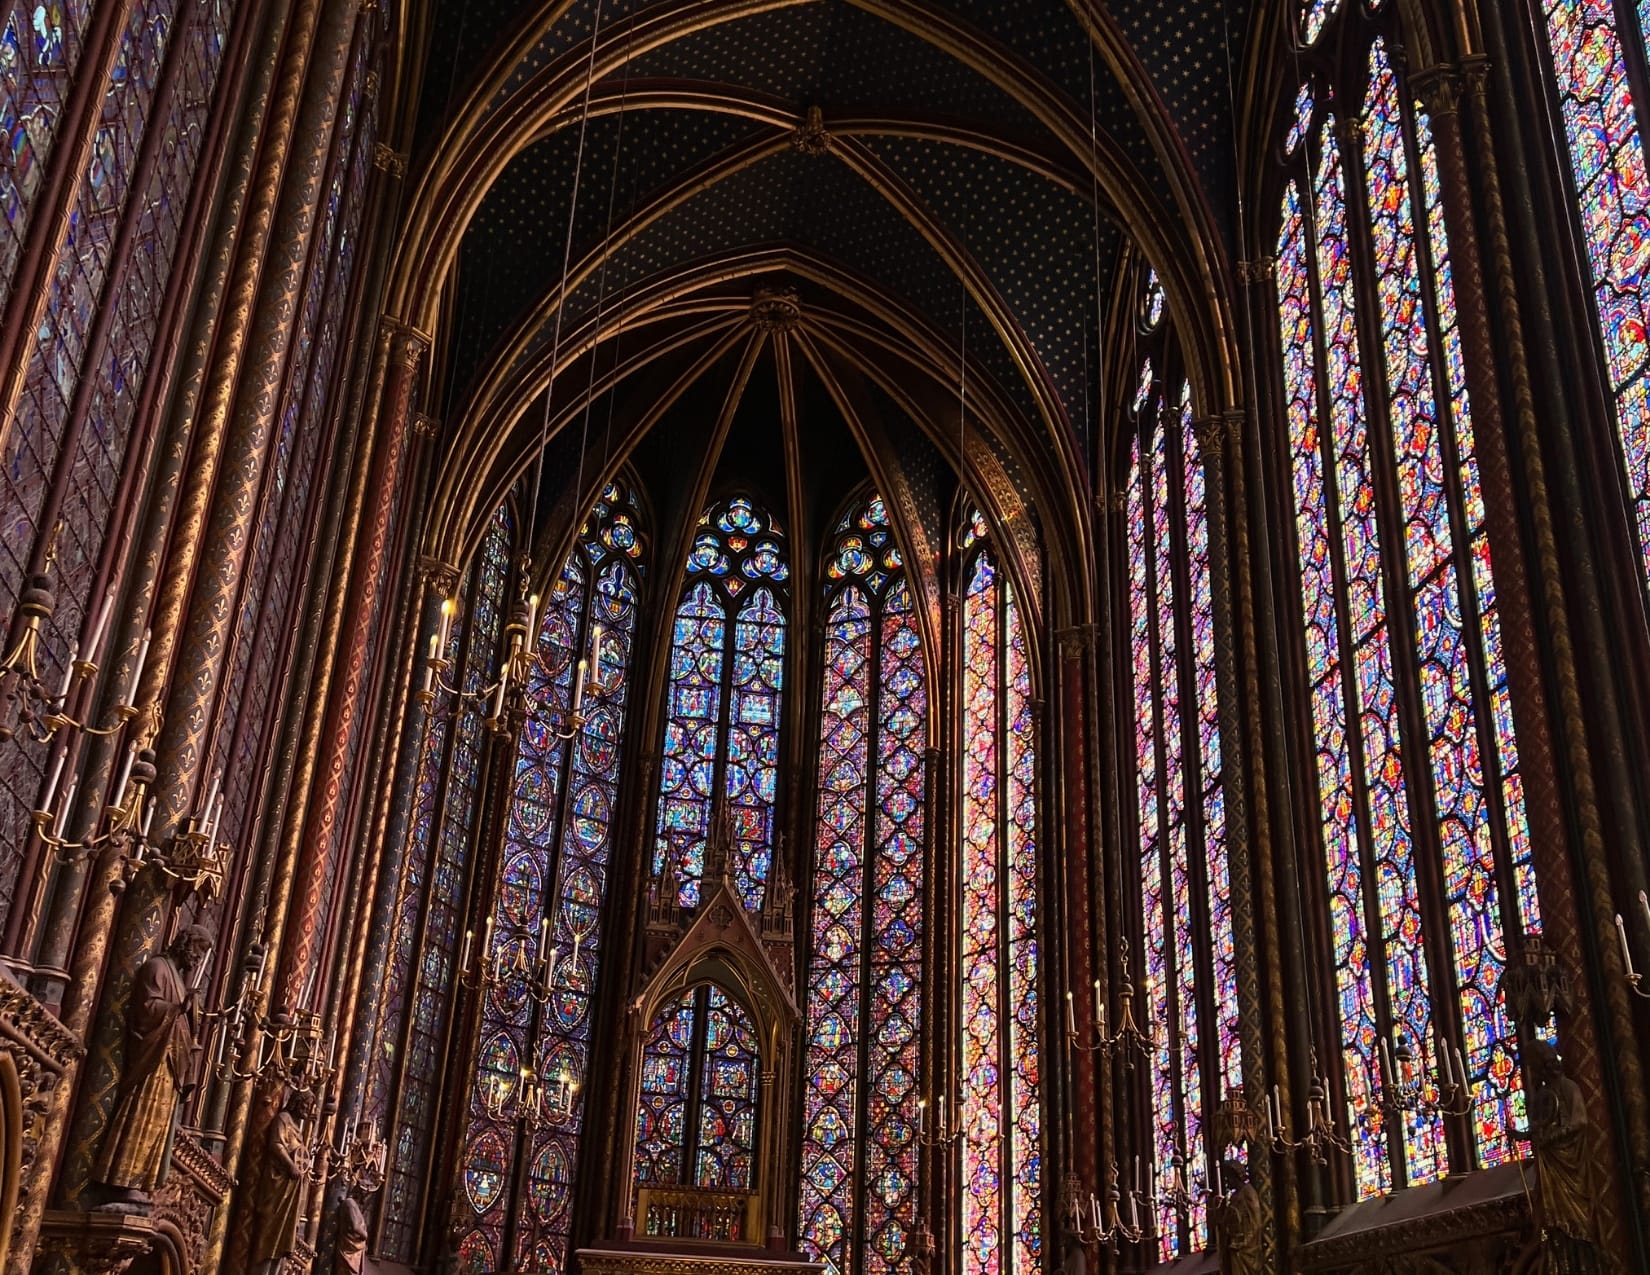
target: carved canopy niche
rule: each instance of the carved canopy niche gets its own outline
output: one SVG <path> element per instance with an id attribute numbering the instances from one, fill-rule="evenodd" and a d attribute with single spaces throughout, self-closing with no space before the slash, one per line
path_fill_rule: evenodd
<path id="1" fill-rule="evenodd" d="M 791 1087 L 775 1080 L 790 1075 L 800 1014 L 791 989 L 791 890 L 781 874 L 769 879 L 766 902 L 757 914 L 746 910 L 732 872 L 724 819 L 718 818 L 707 855 L 700 904 L 690 912 L 677 906 L 675 881 L 662 881 L 649 904 L 647 971 L 626 1015 L 627 1102 L 615 1170 L 626 1175 L 622 1196 L 630 1205 L 619 1239 L 681 1253 L 730 1244 L 759 1250 L 779 1235 Z M 682 1123 L 674 1143 L 681 1168 L 660 1170 L 650 1155 L 638 1156 L 639 1126 L 667 1117 Z M 662 1085 L 678 1085 L 668 1113 L 658 1096 Z M 723 1122 L 742 1124 L 742 1133 L 721 1126 Z"/>

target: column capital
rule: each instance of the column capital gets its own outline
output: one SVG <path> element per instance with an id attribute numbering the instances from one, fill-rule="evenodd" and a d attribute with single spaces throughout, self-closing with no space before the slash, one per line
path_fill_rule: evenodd
<path id="1" fill-rule="evenodd" d="M 1440 63 L 1411 76 L 1411 84 L 1428 116 L 1434 118 L 1457 113 L 1467 87 L 1467 77 L 1459 67 Z"/>
<path id="2" fill-rule="evenodd" d="M 1276 259 L 1272 254 L 1265 254 L 1248 260 L 1240 261 L 1237 266 L 1238 281 L 1245 286 L 1253 286 L 1272 282 L 1275 275 Z"/>
<path id="3" fill-rule="evenodd" d="M 1057 631 L 1054 636 L 1061 656 L 1065 658 L 1078 658 L 1095 650 L 1098 637 L 1098 625 L 1090 623 L 1071 626 Z"/>
<path id="4" fill-rule="evenodd" d="M 425 352 L 434 344 L 428 334 L 385 313 L 380 317 L 380 338 L 387 342 L 392 360 L 409 370 L 415 370 Z"/>
<path id="5" fill-rule="evenodd" d="M 444 597 L 449 597 L 457 587 L 460 572 L 456 567 L 442 560 L 422 554 L 418 561 L 417 568 L 420 580 Z"/>
<path id="6" fill-rule="evenodd" d="M 379 142 L 374 145 L 372 155 L 372 163 L 374 167 L 395 178 L 401 178 L 406 174 L 407 156 L 385 143 Z"/>

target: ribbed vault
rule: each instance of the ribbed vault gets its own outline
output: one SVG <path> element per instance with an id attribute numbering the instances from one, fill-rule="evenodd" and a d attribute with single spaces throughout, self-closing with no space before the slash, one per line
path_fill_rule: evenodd
<path id="1" fill-rule="evenodd" d="M 1231 406 L 1230 227 L 1214 218 L 1209 193 L 1232 183 L 1231 120 L 1217 106 L 1240 55 L 1246 8 L 1207 0 L 1175 6 L 1005 3 L 926 4 L 915 0 L 580 0 L 559 5 L 438 5 L 429 15 L 432 48 L 421 98 L 408 212 L 391 287 L 391 314 L 442 338 L 435 395 L 445 442 L 428 552 L 449 562 L 462 557 L 486 514 L 546 454 L 547 502 L 575 507 L 707 378 L 757 346 L 807 368 L 819 392 L 841 402 L 872 395 L 952 471 L 967 450 L 966 485 L 1029 552 L 1040 541 L 1051 565 L 1055 620 L 1088 610 L 1089 509 L 1103 373 L 1098 321 L 1124 264 L 1139 255 L 1158 266 L 1178 318 L 1199 411 Z M 752 297 L 774 288 L 796 288 L 802 317 L 782 342 L 752 336 Z M 878 488 L 893 491 L 906 453 L 872 429 L 851 436 Z"/>

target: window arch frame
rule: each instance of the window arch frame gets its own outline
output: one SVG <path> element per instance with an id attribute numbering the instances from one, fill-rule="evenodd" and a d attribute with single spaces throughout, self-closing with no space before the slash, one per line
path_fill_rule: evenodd
<path id="1" fill-rule="evenodd" d="M 1366 649 L 1384 650 L 1390 710 L 1387 755 L 1397 762 L 1397 792 L 1421 938 L 1403 950 L 1418 954 L 1427 1004 L 1415 1075 L 1436 1093 L 1435 1045 L 1467 1049 L 1471 1084 L 1480 1094 L 1493 1067 L 1508 1103 L 1520 1101 L 1511 1024 L 1502 1022 L 1478 1058 L 1468 1038 L 1456 917 L 1467 901 L 1451 899 L 1447 820 L 1440 799 L 1438 740 L 1423 682 L 1424 653 L 1417 597 L 1452 582 L 1461 650 L 1449 678 L 1465 677 L 1470 752 L 1483 768 L 1479 788 L 1494 904 L 1484 903 L 1485 929 L 1473 932 L 1475 963 L 1504 969 L 1514 943 L 1539 930 L 1539 915 L 1483 510 L 1470 517 L 1468 481 L 1479 484 L 1470 402 L 1452 345 L 1454 285 L 1430 122 L 1405 66 L 1405 20 L 1396 0 L 1369 6 L 1341 0 L 1311 43 L 1292 35 L 1297 78 L 1280 96 L 1267 147 L 1259 241 L 1278 250 L 1291 188 L 1296 193 L 1311 356 L 1306 373 L 1318 459 L 1328 577 L 1333 580 L 1335 653 L 1327 684 L 1340 703 L 1362 923 L 1356 942 L 1370 968 L 1369 1102 L 1378 1109 L 1385 1093 L 1374 1051 L 1404 1025 L 1388 1006 L 1393 945 L 1372 884 L 1382 869 L 1363 742 L 1369 716 L 1357 657 Z M 1358 1137 L 1349 1085 L 1336 938 L 1322 826 L 1314 690 L 1303 626 L 1292 620 L 1279 627 L 1291 769 L 1303 776 L 1291 810 L 1305 914 L 1299 917 L 1310 997 L 1314 1069 L 1328 1078 L 1336 1125 Z M 1331 118 L 1349 303 L 1340 304 L 1356 384 L 1350 398 L 1374 510 L 1375 603 L 1381 615 L 1371 632 L 1351 638 L 1343 510 L 1337 507 L 1340 454 L 1321 271 L 1323 230 L 1316 201 Z M 1412 363 L 1429 398 L 1403 416 L 1394 409 L 1392 350 L 1370 199 L 1371 162 L 1364 150 L 1378 74 L 1377 46 L 1390 73 L 1403 171 L 1385 179 L 1401 199 L 1413 274 L 1392 274 L 1414 288 L 1426 353 Z M 1276 319 L 1263 325 L 1262 370 L 1277 410 L 1262 454 L 1276 498 L 1278 531 L 1268 548 L 1285 592 L 1299 597 L 1303 555 L 1286 353 Z M 1339 1196 L 1358 1199 L 1504 1161 L 1509 1153 L 1475 1134 L 1478 1112 L 1432 1117 L 1433 1164 L 1412 1173 L 1388 1112 L 1378 1112 L 1386 1179 L 1373 1186 L 1353 1166 L 1332 1170 Z M 1446 547 L 1419 580 L 1413 577 L 1399 438 L 1399 420 L 1431 427 L 1431 450 L 1442 459 Z M 1275 286 L 1269 305 L 1281 306 L 1287 257 L 1270 258 Z M 1491 979 L 1487 998 L 1491 1015 L 1501 1015 Z"/>
<path id="2" fill-rule="evenodd" d="M 545 1079 L 562 1074 L 549 1064 L 572 1057 L 577 1123 L 528 1130 L 477 1110 L 483 1074 L 504 1074 L 486 1064 L 485 1049 L 511 1026 L 498 1011 L 491 991 L 469 993 L 475 1022 L 454 1025 L 463 1035 L 465 1091 L 458 1105 L 453 1228 L 456 1242 L 491 1228 L 481 1224 L 493 1205 L 460 1219 L 459 1208 L 475 1204 L 464 1180 L 475 1141 L 507 1123 L 508 1177 L 498 1189 L 504 1213 L 498 1225 L 496 1262 L 510 1268 L 521 1261 L 554 1261 L 558 1240 L 562 1270 L 574 1237 L 576 1199 L 587 1180 L 585 1135 L 591 1057 L 610 1030 L 603 991 L 615 971 L 613 877 L 625 867 L 614 859 L 618 830 L 635 784 L 636 692 L 643 625 L 649 600 L 649 514 L 634 476 L 623 469 L 601 488 L 586 519 L 574 531 L 566 552 L 551 558 L 535 583 L 528 583 L 526 557 L 511 575 L 509 588 L 538 589 L 540 629 L 528 639 L 538 647 L 553 639 L 552 596 L 571 566 L 577 573 L 577 597 L 561 607 L 572 615 L 572 652 L 588 652 L 595 627 L 611 614 L 603 578 L 620 567 L 630 594 L 628 630 L 616 637 L 612 623 L 605 623 L 606 643 L 622 640 L 621 658 L 602 665 L 617 668 L 622 680 L 615 688 L 587 680 L 586 711 L 617 713 L 612 769 L 602 776 L 579 756 L 592 730 L 587 722 L 569 740 L 551 737 L 543 757 L 557 776 L 547 823 L 537 838 L 519 822 L 516 811 L 528 764 L 528 723 L 496 754 L 501 770 L 491 785 L 497 796 L 496 822 L 478 833 L 476 899 L 467 914 L 487 918 L 499 942 L 506 931 L 505 871 L 514 856 L 533 855 L 539 874 L 535 922 L 551 922 L 552 945 L 560 957 L 551 984 L 562 989 L 570 954 L 568 871 L 602 872 L 601 895 L 588 926 L 579 933 L 581 967 L 594 966 L 584 984 L 582 1013 L 571 1028 L 557 1022 L 548 1002 L 525 996 L 524 1053 L 516 1060 Z M 584 821 L 576 807 L 581 774 L 587 787 L 605 777 L 609 810 L 598 856 L 574 827 Z M 569 709 L 576 658 L 561 667 L 530 674 L 527 694 L 536 690 L 562 714 Z M 559 1157 L 566 1172 L 558 1231 L 540 1213 L 538 1166 Z M 510 932 L 531 964 L 542 929 L 516 924 Z M 612 528 L 620 520 L 632 529 L 633 550 L 613 541 Z"/>
<path id="3" fill-rule="evenodd" d="M 764 898 L 785 820 L 785 795 L 777 781 L 777 768 L 786 755 L 783 745 L 788 727 L 784 701 L 795 696 L 789 683 L 796 660 L 796 608 L 792 586 L 795 575 L 793 536 L 772 514 L 773 505 L 757 490 L 740 484 L 703 500 L 700 515 L 689 524 L 675 591 L 661 596 L 673 598 L 665 640 L 659 772 L 650 795 L 651 825 L 650 876 L 660 878 L 667 870 L 679 872 L 679 899 L 683 907 L 697 906 L 713 807 L 725 798 L 735 814 L 734 854 L 747 908 L 754 912 Z M 722 627 L 717 686 L 714 754 L 710 789 L 703 802 L 703 827 L 689 835 L 680 850 L 666 834 L 666 772 L 671 763 L 670 739 L 678 720 L 671 707 L 676 695 L 676 630 L 691 592 L 708 586 L 721 610 L 716 620 Z M 773 715 L 769 727 L 775 754 L 773 765 L 775 789 L 767 810 L 767 861 L 760 878 L 745 882 L 747 838 L 742 835 L 737 816 L 740 805 L 727 790 L 738 676 L 740 616 L 766 589 L 779 619 L 778 681 L 772 689 Z M 695 565 L 694 557 L 704 529 L 714 515 L 742 503 L 762 518 L 762 530 L 750 538 L 777 540 L 781 576 L 749 577 L 749 588 L 730 589 L 720 576 L 737 574 L 740 564 L 731 562 L 721 575 Z M 691 858 L 693 875 L 682 870 Z"/>
<path id="4" fill-rule="evenodd" d="M 1132 352 L 1113 469 L 1127 477 L 1120 489 L 1126 523 L 1115 582 L 1114 613 L 1128 620 L 1117 654 L 1129 687 L 1117 748 L 1129 773 L 1123 819 L 1134 861 L 1128 871 L 1137 885 L 1125 901 L 1131 981 L 1144 1002 L 1137 1010 L 1160 1043 L 1147 1060 L 1147 1075 L 1160 1074 L 1166 1095 L 1154 1084 L 1135 1095 L 1135 1115 L 1150 1150 L 1152 1193 L 1159 1203 L 1150 1234 L 1162 1262 L 1207 1250 L 1213 1241 L 1206 1201 L 1184 1214 L 1163 1198 L 1162 1183 L 1177 1170 L 1197 1199 L 1199 1185 L 1211 1186 L 1229 1158 L 1246 1159 L 1243 1147 L 1218 1144 L 1216 1113 L 1226 1095 L 1244 1089 L 1236 983 L 1225 997 L 1218 988 L 1223 973 L 1235 980 L 1234 950 L 1221 955 L 1216 927 L 1224 923 L 1226 944 L 1234 943 L 1230 882 L 1212 879 L 1217 853 L 1222 863 L 1228 851 L 1227 813 L 1229 769 L 1215 681 L 1215 625 L 1208 469 L 1193 425 L 1190 384 L 1172 313 L 1153 302 L 1155 274 L 1148 266 L 1129 295 L 1135 295 Z M 1145 852 L 1150 837 L 1160 936 L 1167 949 L 1160 1006 L 1154 990 Z M 1142 727 L 1136 651 L 1137 602 L 1143 602 L 1151 722 Z M 1158 825 L 1144 828 L 1140 765 L 1148 733 L 1152 752 L 1151 799 Z M 1193 508 L 1187 482 L 1194 466 L 1200 474 L 1201 571 L 1194 560 Z M 1162 665 L 1174 664 L 1174 741 L 1169 741 Z M 1173 921 L 1171 869 L 1180 867 L 1187 914 Z M 1191 943 L 1190 1011 L 1183 1007 L 1184 945 Z M 1164 783 L 1172 776 L 1179 793 L 1179 816 L 1167 808 Z M 1133 555 L 1138 533 L 1145 581 L 1136 582 Z M 1216 699 L 1204 706 L 1200 681 L 1207 676 Z M 1206 642 L 1200 647 L 1198 609 L 1205 606 Z M 1166 617 L 1174 630 L 1168 640 L 1162 635 Z M 1165 513 L 1153 521 L 1160 500 Z"/>
<path id="5" fill-rule="evenodd" d="M 821 550 L 817 619 L 809 633 L 819 674 L 809 694 L 809 740 L 805 772 L 818 778 L 818 799 L 798 816 L 807 819 L 808 922 L 803 946 L 803 1053 L 798 1228 L 804 1248 L 837 1272 L 894 1271 L 899 1255 L 888 1252 L 924 1211 L 920 1097 L 933 1062 L 924 1046 L 928 988 L 935 970 L 927 952 L 944 917 L 936 913 L 936 896 L 924 887 L 932 878 L 935 826 L 934 794 L 937 717 L 932 654 L 924 622 L 920 574 L 910 569 L 900 522 L 868 480 L 837 507 Z M 867 650 L 852 692 L 861 698 L 863 766 L 853 789 L 861 811 L 859 861 L 851 870 L 860 882 L 852 1052 L 854 1056 L 848 1131 L 850 1188 L 841 1262 L 807 1232 L 812 1218 L 839 1205 L 825 1192 L 809 1197 L 810 1118 L 816 1090 L 811 1078 L 818 1065 L 813 1032 L 823 970 L 817 945 L 822 883 L 821 844 L 826 819 L 824 771 L 832 673 L 831 654 L 838 606 L 852 591 L 864 601 L 863 619 Z M 873 945 L 875 874 L 885 851 L 882 834 L 890 819 L 878 794 L 888 779 L 881 745 L 888 728 L 890 666 L 916 670 L 918 687 L 895 703 L 920 702 L 918 763 L 904 790 L 917 796 L 912 810 L 920 829 L 914 860 L 920 876 L 913 897 L 897 915 L 914 917 L 918 935 L 909 957 L 886 967 L 915 970 L 907 1001 L 914 1033 L 909 1045 L 910 1088 L 905 1098 L 907 1120 L 905 1226 L 890 1206 L 875 1227 L 867 1216 L 875 1179 L 873 1157 L 886 1167 L 897 1158 L 885 1127 L 899 1112 L 892 1109 L 881 1122 L 872 1119 L 877 986 L 879 958 Z M 867 571 L 844 567 L 848 537 L 871 538 L 872 503 L 883 511 L 883 541 L 869 546 L 880 554 L 887 579 L 869 584 Z M 891 656 L 886 645 L 891 623 L 913 634 L 915 646 L 906 656 Z M 893 1048 L 882 1048 L 884 1066 L 898 1066 Z M 876 1237 L 887 1231 L 884 1252 L 872 1253 Z M 914 815 L 909 813 L 894 824 L 897 835 Z M 887 568 L 887 551 L 898 554 L 898 567 Z M 841 1105 L 822 1100 L 821 1110 Z M 904 611 L 895 606 L 903 593 Z"/>

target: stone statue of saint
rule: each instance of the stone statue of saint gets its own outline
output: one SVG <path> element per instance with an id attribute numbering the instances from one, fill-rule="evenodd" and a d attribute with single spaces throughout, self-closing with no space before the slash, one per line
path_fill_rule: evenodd
<path id="1" fill-rule="evenodd" d="M 1593 1202 L 1597 1192 L 1594 1180 L 1590 1122 L 1579 1085 L 1567 1075 L 1557 1049 L 1538 1037 L 1523 1045 L 1524 1058 L 1531 1088 L 1528 1101 L 1530 1135 L 1534 1149 L 1540 1195 L 1540 1220 L 1548 1270 L 1577 1275 L 1603 1269 L 1597 1247 Z"/>
<path id="2" fill-rule="evenodd" d="M 106 1188 L 112 1205 L 145 1203 L 166 1177 L 176 1108 L 194 1087 L 189 1078 L 195 1048 L 194 1021 L 199 1005 L 194 984 L 212 948 L 212 937 L 204 927 L 193 925 L 183 928 L 165 952 L 149 958 L 136 974 L 126 1017 L 124 1065 L 117 1090 L 116 1106 L 94 1169 L 94 1178 Z"/>
<path id="3" fill-rule="evenodd" d="M 304 1126 L 315 1114 L 315 1098 L 305 1090 L 290 1090 L 282 1109 L 268 1127 L 254 1206 L 253 1237 L 250 1255 L 252 1275 L 277 1275 L 288 1255 L 295 1249 L 310 1159 L 309 1144 Z"/>
<path id="4" fill-rule="evenodd" d="M 1230 1159 L 1225 1161 L 1222 1170 L 1223 1182 L 1232 1192 L 1218 1202 L 1212 1213 L 1218 1239 L 1221 1275 L 1263 1275 L 1263 1222 L 1260 1198 L 1243 1163 Z"/>

